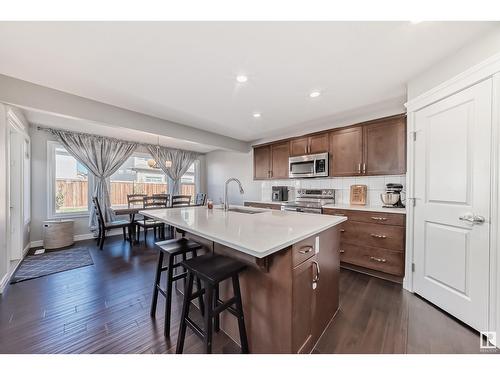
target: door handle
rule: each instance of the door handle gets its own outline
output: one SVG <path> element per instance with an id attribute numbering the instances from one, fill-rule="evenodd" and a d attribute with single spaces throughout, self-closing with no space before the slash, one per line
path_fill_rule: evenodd
<path id="1" fill-rule="evenodd" d="M 370 256 L 370 260 L 382 263 L 385 263 L 386 261 L 386 259 L 382 258 L 381 258 Z"/>
<path id="2" fill-rule="evenodd" d="M 484 216 L 474 214 L 470 213 L 468 213 L 459 217 L 459 220 L 469 222 L 467 223 L 474 224 L 482 224 L 486 221 Z"/>
<path id="3" fill-rule="evenodd" d="M 358 173 L 361 174 L 361 163 L 358 163 Z"/>
<path id="4" fill-rule="evenodd" d="M 363 173 L 366 173 L 366 163 L 363 163 Z"/>
<path id="5" fill-rule="evenodd" d="M 315 265 L 316 269 L 316 274 L 313 279 L 313 282 L 318 282 L 320 279 L 320 268 L 318 262 L 314 261 L 313 260 L 313 265 Z"/>
<path id="6" fill-rule="evenodd" d="M 313 249 L 313 247 L 311 246 L 307 246 L 303 247 L 300 251 L 299 249 L 299 253 L 304 254 L 310 253 Z"/>

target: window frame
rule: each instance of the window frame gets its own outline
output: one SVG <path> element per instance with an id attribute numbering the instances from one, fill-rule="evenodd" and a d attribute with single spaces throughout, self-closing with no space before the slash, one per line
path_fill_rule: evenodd
<path id="1" fill-rule="evenodd" d="M 56 182 L 55 184 L 56 172 L 55 151 L 57 147 L 64 147 L 60 142 L 53 140 L 49 140 L 47 143 L 47 218 L 49 219 L 80 218 L 89 217 L 90 213 L 90 205 L 94 183 L 93 175 L 89 172 L 88 175 L 88 190 L 87 211 L 58 213 L 56 212 L 55 201 L 55 192 Z"/>

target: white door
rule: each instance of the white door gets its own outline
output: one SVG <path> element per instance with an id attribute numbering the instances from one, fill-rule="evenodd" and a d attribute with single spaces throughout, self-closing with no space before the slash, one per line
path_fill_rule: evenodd
<path id="1" fill-rule="evenodd" d="M 414 256 L 415 267 L 414 280 L 414 291 L 480 332 L 488 329 L 490 194 L 490 169 L 492 90 L 491 79 L 477 84 L 415 113 L 416 142 L 415 147 L 415 189 L 416 205 L 415 209 Z"/>

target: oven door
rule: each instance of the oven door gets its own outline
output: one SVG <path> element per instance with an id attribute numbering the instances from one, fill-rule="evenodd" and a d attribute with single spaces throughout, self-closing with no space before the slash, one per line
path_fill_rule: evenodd
<path id="1" fill-rule="evenodd" d="M 307 156 L 291 157 L 289 159 L 289 177 L 315 177 L 315 160 L 313 157 Z"/>

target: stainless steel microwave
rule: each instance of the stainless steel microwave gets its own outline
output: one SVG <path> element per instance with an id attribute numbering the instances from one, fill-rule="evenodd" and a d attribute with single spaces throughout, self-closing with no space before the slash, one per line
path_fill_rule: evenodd
<path id="1" fill-rule="evenodd" d="M 302 156 L 292 157 L 289 158 L 289 177 L 292 178 L 319 177 L 328 177 L 328 173 L 329 169 L 328 165 L 329 157 L 328 153 L 323 153 L 319 154 L 307 155 Z"/>

